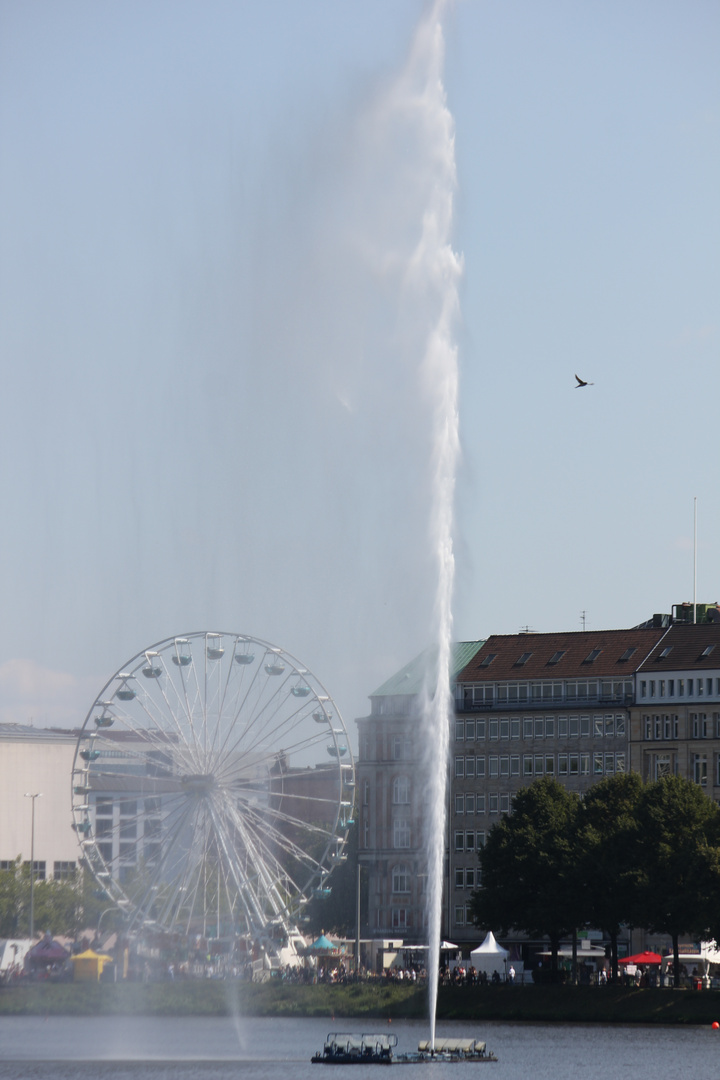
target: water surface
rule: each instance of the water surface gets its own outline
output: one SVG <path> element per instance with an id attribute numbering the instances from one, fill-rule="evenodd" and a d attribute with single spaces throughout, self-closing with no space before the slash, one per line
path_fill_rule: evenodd
<path id="1" fill-rule="evenodd" d="M 320 1049 L 328 1031 L 388 1030 L 388 1026 L 366 1021 L 295 1019 L 83 1017 L 4 1017 L 0 1017 L 0 1080 L 182 1080 L 259 1080 L 284 1076 L 289 1080 L 306 1080 L 327 1074 L 309 1063 L 312 1053 Z M 501 1023 L 439 1022 L 437 1035 L 483 1037 L 500 1060 L 497 1064 L 481 1066 L 495 1080 L 572 1080 L 605 1076 L 651 1076 L 655 1080 L 672 1080 L 685 1071 L 702 1078 L 719 1075 L 720 1034 L 706 1027 L 547 1025 Z M 436 1080 L 466 1080 L 480 1065 L 403 1066 L 400 1077 L 429 1073 Z M 400 1020 L 391 1025 L 399 1040 L 398 1050 L 416 1049 L 418 1040 L 427 1037 L 427 1023 Z M 352 1075 L 355 1079 L 377 1074 L 377 1067 L 355 1066 Z"/>

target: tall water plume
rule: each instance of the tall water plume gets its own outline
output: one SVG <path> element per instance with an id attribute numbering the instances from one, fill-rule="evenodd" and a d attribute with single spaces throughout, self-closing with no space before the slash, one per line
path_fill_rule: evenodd
<path id="1" fill-rule="evenodd" d="M 427 673 L 422 712 L 429 813 L 427 821 L 426 842 L 428 878 L 429 1006 L 432 1046 L 435 1039 L 435 1021 L 438 981 L 446 818 L 447 765 L 449 749 L 449 729 L 452 705 L 450 685 L 453 617 L 452 608 L 454 577 L 453 527 L 455 479 L 459 453 L 458 412 L 458 361 L 454 329 L 459 310 L 458 283 L 463 264 L 450 243 L 456 181 L 453 118 L 447 107 L 443 82 L 444 42 L 442 22 L 445 0 L 438 0 L 418 29 L 406 74 L 408 85 L 414 87 L 428 138 L 429 162 L 435 173 L 423 219 L 422 235 L 408 267 L 407 285 L 431 298 L 432 321 L 427 328 L 427 339 L 421 373 L 424 391 L 433 403 L 431 436 L 430 539 L 435 561 L 436 583 L 434 614 L 437 652 L 435 663 Z"/>

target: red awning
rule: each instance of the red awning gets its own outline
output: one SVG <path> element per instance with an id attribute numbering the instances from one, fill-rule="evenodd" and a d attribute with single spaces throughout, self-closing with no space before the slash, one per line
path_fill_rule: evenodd
<path id="1" fill-rule="evenodd" d="M 660 965 L 662 961 L 662 957 L 658 954 L 650 951 L 645 952 L 621 959 L 617 962 L 621 964 L 652 965 Z"/>

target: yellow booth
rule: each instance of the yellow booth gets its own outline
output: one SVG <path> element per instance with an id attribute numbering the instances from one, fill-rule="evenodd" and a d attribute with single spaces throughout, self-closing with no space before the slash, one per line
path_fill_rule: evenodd
<path id="1" fill-rule="evenodd" d="M 83 952 L 71 957 L 74 968 L 73 981 L 86 981 L 90 980 L 99 981 L 105 964 L 112 962 L 112 957 L 105 954 L 98 953 L 91 949 L 88 949 Z"/>

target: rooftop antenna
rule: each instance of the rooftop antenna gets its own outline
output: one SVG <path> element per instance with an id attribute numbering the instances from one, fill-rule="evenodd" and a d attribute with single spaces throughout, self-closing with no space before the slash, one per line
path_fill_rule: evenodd
<path id="1" fill-rule="evenodd" d="M 696 624 L 697 604 L 696 600 L 697 590 L 697 495 L 694 498 L 694 535 L 693 558 L 693 624 Z"/>
<path id="2" fill-rule="evenodd" d="M 586 627 L 586 610 L 582 610 L 580 614 L 582 628 L 583 632 L 585 631 Z"/>

